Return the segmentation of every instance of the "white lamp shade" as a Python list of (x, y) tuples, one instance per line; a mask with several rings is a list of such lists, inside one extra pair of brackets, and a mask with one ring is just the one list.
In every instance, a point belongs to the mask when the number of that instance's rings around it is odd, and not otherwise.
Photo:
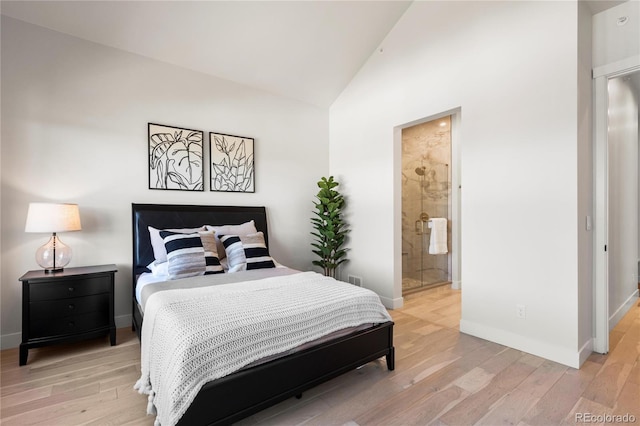
[(81, 230), (81, 223), (77, 204), (34, 203), (30, 203), (29, 206), (25, 228), (25, 232), (34, 233), (49, 233), (60, 232), (77, 231)]

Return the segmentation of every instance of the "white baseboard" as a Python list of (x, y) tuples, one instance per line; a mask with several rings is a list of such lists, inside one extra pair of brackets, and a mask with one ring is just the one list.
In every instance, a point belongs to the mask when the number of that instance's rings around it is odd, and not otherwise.
[(461, 319), (460, 324), (460, 332), (484, 339), (525, 352), (578, 369), (581, 364), (581, 352), (550, 344), (549, 343), (530, 338), (508, 331)]
[(403, 304), (403, 299), (402, 297), (393, 299), (381, 296), (379, 296), (382, 303), (387, 309), (397, 309), (402, 308)]
[(595, 346), (593, 337), (585, 343), (579, 351), (579, 365), (582, 365), (593, 352)]
[(461, 282), (460, 280), (456, 280), (451, 282), (451, 288), (455, 290), (460, 290), (461, 288)]
[(636, 289), (631, 295), (609, 318), (609, 332), (613, 329), (622, 318), (636, 302), (639, 296), (639, 290)]
[(0, 349), (3, 350), (8, 349), (15, 348), (19, 346), (22, 340), (22, 336), (21, 332), (15, 333), (7, 334), (0, 336)]
[[(19, 347), (22, 340), (22, 332), (12, 333), (0, 336), (0, 350), (15, 348)], [(126, 315), (118, 316), (114, 318), (116, 327), (117, 328), (131, 327), (132, 321), (132, 317), (130, 313)]]
[(125, 315), (117, 316), (114, 318), (116, 327), (117, 328), (131, 327), (132, 321), (132, 316), (131, 314), (127, 314)]

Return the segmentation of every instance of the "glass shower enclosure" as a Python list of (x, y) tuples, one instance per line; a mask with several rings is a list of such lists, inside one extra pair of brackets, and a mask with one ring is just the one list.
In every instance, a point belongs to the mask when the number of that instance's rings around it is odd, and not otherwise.
[[(429, 254), (429, 245), (432, 237), (431, 218), (444, 218), (449, 219), (451, 187), (451, 173), (450, 162), (451, 156), (450, 117), (424, 123), (404, 129), (402, 133), (402, 266), (402, 282), (403, 294), (444, 284), (450, 282), (450, 254)], [(451, 239), (451, 223), (447, 219), (447, 242)]]

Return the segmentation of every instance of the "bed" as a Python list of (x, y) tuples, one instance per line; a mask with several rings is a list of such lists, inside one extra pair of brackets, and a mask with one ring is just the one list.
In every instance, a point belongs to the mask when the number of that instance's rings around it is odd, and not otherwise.
[[(381, 357), (385, 357), (388, 370), (394, 370), (393, 322), (389, 320), (349, 329), (353, 331), (332, 334), (326, 338), (249, 365), (232, 373), (208, 382), (201, 387), (177, 422), (181, 425), (230, 424), (291, 397), (301, 397), (303, 392), (319, 384)], [(203, 225), (240, 225), (252, 220), (257, 230), (263, 234), (265, 244), (268, 248), (267, 210), (263, 207), (207, 206), (184, 205), (132, 204), (132, 225), (133, 259), (132, 269), (133, 289), (132, 307), (133, 327), (143, 342), (143, 309), (140, 301), (140, 290), (136, 284), (141, 276), (147, 276), (151, 271), (147, 268), (155, 259), (148, 227), (163, 229), (197, 228)], [(204, 276), (222, 279), (235, 274), (217, 274)], [(269, 283), (268, 278), (260, 282)], [(229, 288), (230, 284), (222, 287)]]

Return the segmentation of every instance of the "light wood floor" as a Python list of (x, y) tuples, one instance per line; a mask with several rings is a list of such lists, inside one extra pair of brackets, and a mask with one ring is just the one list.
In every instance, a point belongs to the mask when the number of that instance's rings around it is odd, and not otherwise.
[[(406, 296), (404, 308), (391, 312), (395, 322), (396, 370), (390, 373), (381, 359), (310, 390), (299, 400), (292, 398), (242, 421), (241, 425), (427, 425), (461, 425), (482, 424), (541, 425), (576, 424), (576, 412), (594, 415), (634, 415), (636, 424), (640, 424), (640, 307), (636, 304), (611, 333), (611, 352), (606, 356), (593, 354), (579, 371), (535, 356), (459, 333), (457, 327), (460, 315), (460, 293), (441, 287)], [(110, 347), (106, 338), (77, 344), (30, 350), (28, 366), (18, 367), (18, 349), (1, 351), (0, 423), (6, 426), (32, 424), (61, 425), (91, 424), (102, 425), (153, 425), (153, 418), (145, 415), (146, 398), (131, 389), (139, 374), (139, 344), (134, 334), (127, 328), (118, 329), (118, 346)]]

